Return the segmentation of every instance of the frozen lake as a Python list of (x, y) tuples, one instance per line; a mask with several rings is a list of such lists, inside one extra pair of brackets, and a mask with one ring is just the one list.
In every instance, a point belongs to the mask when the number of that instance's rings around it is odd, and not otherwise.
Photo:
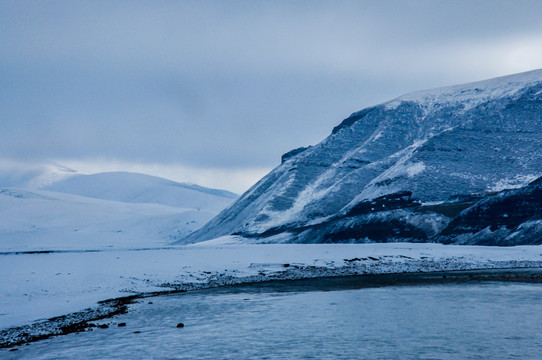
[[(29, 359), (100, 359), (111, 358), (134, 359), (144, 358), (171, 359), (379, 359), (525, 359), (542, 358), (542, 284), (521, 282), (475, 281), (419, 281), (415, 277), (402, 279), (399, 286), (391, 275), (368, 281), (359, 277), (271, 283), (201, 291), (145, 299), (131, 306), (130, 313), (100, 322), (109, 324), (109, 328), (57, 337), (18, 347), (18, 351), (0, 350), (0, 358)], [(185, 328), (176, 328), (178, 322), (184, 322)], [(126, 322), (126, 327), (117, 327), (120, 322)]]

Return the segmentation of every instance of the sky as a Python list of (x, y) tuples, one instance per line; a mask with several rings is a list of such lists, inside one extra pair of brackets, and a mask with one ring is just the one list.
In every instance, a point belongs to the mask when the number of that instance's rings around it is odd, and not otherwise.
[(107, 171), (133, 171), (242, 193), (279, 163), (282, 154), (294, 148), (316, 144), (330, 134), (333, 128), (351, 113), (413, 91), (457, 84), (542, 68), (542, 2), (537, 0), (363, 1), (46, 1), (0, 1), (0, 167), (9, 168), (58, 164), (88, 173)]

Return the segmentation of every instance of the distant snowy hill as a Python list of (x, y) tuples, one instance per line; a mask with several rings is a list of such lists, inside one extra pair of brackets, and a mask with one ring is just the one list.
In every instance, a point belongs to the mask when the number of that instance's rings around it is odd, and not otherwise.
[(0, 188), (7, 188), (39, 189), (62, 179), (72, 176), (77, 173), (76, 171), (56, 164), (37, 166), (23, 166), (15, 164), (7, 165), (3, 164), (0, 168)]
[(55, 182), (47, 186), (44, 186), (40, 189), (84, 196), (93, 198), (133, 203), (151, 203), (179, 207), (212, 211), (218, 212), (223, 209), (239, 196), (228, 191), (211, 189), (195, 185), (180, 183), (165, 179), (142, 174), (123, 172), (110, 172), (90, 175), (77, 174)]
[(235, 194), (225, 191), (204, 188), (196, 185), (184, 184), (146, 175), (130, 173), (104, 173), (92, 175), (84, 175), (68, 169), (55, 166), (18, 172), (14, 171), (0, 174), (0, 251), (50, 250), (55, 249), (94, 249), (110, 247), (123, 248), (166, 246), (175, 240), (184, 237), (204, 224), (237, 198)]
[(469, 84), (413, 93), (355, 113), (334, 128), (330, 136), (315, 146), (293, 150), (283, 156), (282, 163), (209, 223), (183, 241), (194, 242), (231, 234), (257, 238), (261, 241), (316, 242), (433, 241), (455, 216), (490, 194), (501, 190), (522, 187), (542, 175), (542, 70), (528, 72)]

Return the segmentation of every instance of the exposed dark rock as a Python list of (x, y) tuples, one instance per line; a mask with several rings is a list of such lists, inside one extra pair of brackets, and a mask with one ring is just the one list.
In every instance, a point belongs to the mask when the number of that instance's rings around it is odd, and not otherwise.
[(85, 322), (80, 322), (72, 324), (71, 324), (61, 327), (60, 330), (63, 334), (67, 334), (76, 332), (80, 332), (85, 331), (85, 329), (90, 326)]
[(333, 128), (332, 133), (332, 134), (336, 134), (340, 130), (351, 126), (356, 122), (362, 119), (374, 109), (374, 107), (371, 107), (352, 114), (347, 118), (340, 123), (340, 124)]
[(282, 155), (281, 159), (281, 163), (283, 163), (289, 159), (301, 153), (309, 148), (310, 148), (310, 146), (308, 147), (302, 147), (294, 149)]
[(183, 328), (185, 326), (184, 323), (179, 323), (175, 326), (178, 328)]
[(446, 228), (442, 230), (437, 238), (439, 242), (448, 243), (486, 245), (498, 245), (502, 246), (522, 244), (542, 244), (542, 177), (522, 188), (514, 190), (506, 190), (495, 194), (489, 195), (461, 213), (450, 222)]
[(402, 191), (404, 192), (394, 193), (382, 196), (369, 201), (363, 201), (358, 203), (349, 209), (345, 216), (354, 216), (373, 212), (386, 211), (396, 209), (412, 207), (421, 205), (419, 202), (411, 199), (412, 192), (408, 191)]

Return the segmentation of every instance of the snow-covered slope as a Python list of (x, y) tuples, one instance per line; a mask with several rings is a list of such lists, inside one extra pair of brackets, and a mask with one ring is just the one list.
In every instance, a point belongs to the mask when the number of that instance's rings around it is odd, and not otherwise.
[(81, 249), (85, 250), (112, 247), (119, 248), (165, 246), (178, 237), (185, 236), (200, 227), (217, 213), (215, 212), (192, 209), (185, 209), (154, 204), (135, 204), (95, 199), (55, 192), (37, 191), (32, 192), (16, 189), (0, 189), (0, 251), (24, 251)]
[(180, 183), (157, 177), (142, 174), (123, 172), (110, 172), (89, 175), (77, 174), (55, 182), (47, 186), (44, 186), (40, 189), (84, 196), (93, 198), (133, 203), (150, 203), (219, 212), (239, 196), (228, 191), (205, 188), (197, 185)]
[(4, 164), (0, 163), (0, 188), (23, 188), (29, 190), (39, 189), (71, 176), (77, 174), (77, 171), (57, 164), (41, 165), (33, 165), (25, 166), (21, 164), (13, 163)]
[[(297, 149), (284, 155), (282, 163), (247, 192), (233, 205), (184, 241), (188, 242), (205, 240), (228, 234), (261, 237), (288, 233), (292, 235), (288, 241), (300, 242), (355, 241), (392, 241), (397, 240), (426, 241), (444, 228), (450, 219), (449, 208), (443, 212), (428, 208), (417, 212), (411, 211), (411, 207), (447, 202), (460, 202), (467, 197), (478, 197), (488, 192), (523, 186), (542, 175), (542, 69), (530, 72), (464, 85), (413, 93), (355, 113), (334, 128), (330, 136), (315, 146)], [(341, 235), (331, 239), (325, 235), (331, 228)]]
[(110, 247), (123, 248), (166, 246), (175, 240), (186, 236), (203, 225), (234, 200), (236, 196), (226, 191), (208, 189), (194, 185), (183, 184), (147, 175), (128, 173), (106, 173), (91, 175), (83, 175), (68, 169), (56, 167), (49, 167), (39, 170), (32, 170), (0, 176), (0, 224), (0, 251), (20, 251), (81, 249), (86, 250)]

